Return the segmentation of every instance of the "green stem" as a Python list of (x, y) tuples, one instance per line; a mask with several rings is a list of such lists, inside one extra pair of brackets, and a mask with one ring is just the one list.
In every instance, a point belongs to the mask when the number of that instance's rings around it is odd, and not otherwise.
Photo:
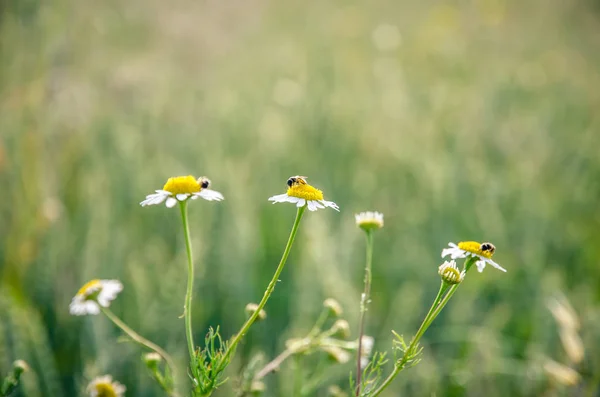
[(310, 332), (309, 331), (308, 337), (312, 337), (317, 335), (321, 330), (321, 326), (322, 327), (329, 316), (329, 310), (328, 308), (324, 308)]
[(448, 288), (448, 284), (442, 281), (439, 291), (428, 312), (408, 347), (405, 351), (403, 356), (399, 363), (396, 363), (393, 370), (383, 382), (369, 397), (376, 397), (387, 387), (402, 370), (406, 364), (410, 356), (411, 356), (419, 341), (433, 320), (436, 309), (441, 302), (443, 302), (442, 297)]
[(190, 366), (194, 372), (196, 367), (195, 362), (195, 345), (193, 340), (192, 321), (191, 317), (192, 315), (192, 299), (194, 276), (193, 258), (187, 211), (187, 201), (182, 201), (180, 205), (186, 247), (186, 251), (188, 260), (188, 271), (187, 288), (185, 297), (184, 310), (186, 336), (190, 358)]
[(295, 238), (303, 214), (306, 209), (306, 204), (305, 206), (298, 208), (295, 220), (289, 236), (288, 241), (281, 259), (273, 277), (266, 290), (257, 308), (247, 321), (245, 323), (228, 346), (226, 351), (219, 362), (218, 368), (222, 368), (223, 364), (227, 362), (230, 356), (242, 338), (248, 331), (257, 318), (261, 310), (263, 309), (271, 295), (279, 279), (279, 277), (285, 265)]
[(372, 275), (372, 263), (373, 241), (373, 235), (372, 230), (366, 230), (366, 264), (365, 269), (364, 290), (361, 296), (358, 341), (357, 364), (356, 376), (357, 380), (356, 393), (356, 397), (360, 396), (362, 385), (362, 372), (361, 363), (362, 341), (364, 333), (364, 329), (366, 320), (366, 313), (370, 298), (370, 294)]
[(168, 353), (159, 346), (143, 337), (136, 332), (128, 326), (119, 318), (107, 308), (101, 307), (102, 313), (134, 341), (143, 346), (159, 354), (163, 358), (173, 374), (175, 370), (174, 362)]
[[(437, 296), (434, 301), (421, 325), (399, 363), (396, 364), (393, 371), (375, 391), (370, 397), (376, 397), (385, 389), (404, 367), (413, 350), (422, 336), (451, 298), (458, 288), (459, 284), (449, 285), (443, 281)], [(467, 273), (476, 261), (476, 257), (470, 257), (466, 259), (463, 270)]]

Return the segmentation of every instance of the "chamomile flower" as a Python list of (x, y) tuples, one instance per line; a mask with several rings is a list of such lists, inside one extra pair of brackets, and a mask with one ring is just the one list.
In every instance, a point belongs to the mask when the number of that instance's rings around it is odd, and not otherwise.
[(100, 306), (109, 308), (111, 300), (112, 302), (122, 290), (123, 286), (119, 280), (104, 280), (94, 279), (85, 284), (77, 293), (73, 298), (69, 308), (71, 315), (88, 315), (86, 314), (97, 315), (100, 311)]
[(495, 246), (488, 242), (480, 243), (473, 241), (467, 241), (465, 242), (460, 242), (457, 244), (450, 242), (449, 247), (442, 250), (442, 258), (450, 255), (451, 259), (454, 259), (470, 257), (477, 258), (476, 266), (479, 272), (482, 272), (486, 265), (488, 264), (506, 273), (506, 269), (503, 268), (491, 259), (495, 251)]
[(121, 397), (125, 395), (126, 387), (118, 382), (112, 380), (112, 376), (108, 375), (97, 377), (90, 382), (87, 388), (90, 397)]
[(141, 206), (153, 205), (160, 204), (166, 201), (166, 205), (169, 209), (173, 207), (179, 202), (183, 202), (191, 198), (194, 200), (200, 197), (209, 201), (220, 201), (224, 199), (222, 194), (208, 188), (210, 184), (210, 180), (204, 176), (197, 179), (190, 175), (169, 178), (165, 184), (162, 190), (156, 190), (154, 194), (147, 195), (145, 200), (140, 203)]
[(383, 215), (382, 213), (370, 211), (366, 211), (355, 215), (355, 219), (357, 226), (366, 231), (376, 229), (382, 228), (384, 224)]
[(339, 212), (339, 207), (333, 202), (324, 200), (323, 192), (306, 183), (306, 177), (298, 176), (294, 176), (289, 178), (287, 182), (288, 188), (287, 193), (270, 197), (268, 200), (274, 203), (289, 202), (294, 204), (298, 207), (302, 207), (306, 205), (310, 211), (315, 211), (322, 208), (329, 207)]

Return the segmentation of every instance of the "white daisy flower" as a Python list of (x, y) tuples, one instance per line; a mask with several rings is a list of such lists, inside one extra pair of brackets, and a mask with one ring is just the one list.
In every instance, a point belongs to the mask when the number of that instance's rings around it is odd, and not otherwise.
[(442, 264), (439, 267), (438, 273), (442, 278), (445, 281), (449, 284), (458, 284), (463, 281), (465, 275), (465, 271), (460, 272), (454, 259), (450, 261), (446, 261)]
[(459, 242), (458, 245), (451, 242), (449, 243), (449, 247), (442, 250), (441, 258), (443, 258), (450, 254), (451, 259), (456, 259), (469, 257), (478, 258), (476, 265), (479, 272), (482, 272), (486, 265), (489, 264), (499, 270), (506, 272), (506, 269), (503, 268), (491, 259), (495, 251), (495, 246), (489, 242), (481, 243), (473, 241), (467, 241), (465, 242)]
[(126, 387), (118, 382), (112, 380), (112, 375), (105, 375), (103, 376), (97, 377), (92, 380), (87, 387), (87, 390), (90, 396), (91, 397), (123, 397), (126, 391)]
[(355, 215), (355, 220), (357, 225), (365, 231), (382, 228), (384, 225), (383, 214), (378, 212), (366, 211)]
[(69, 308), (71, 315), (85, 315), (89, 314), (94, 315), (99, 314), (100, 310), (100, 306), (109, 308), (111, 300), (112, 302), (122, 290), (123, 286), (119, 280), (104, 280), (94, 279), (85, 284), (77, 293), (73, 298)]
[(205, 177), (201, 177), (197, 179), (190, 175), (169, 178), (165, 184), (162, 190), (156, 190), (154, 194), (147, 195), (145, 200), (140, 203), (141, 206), (153, 205), (160, 204), (166, 201), (166, 205), (169, 209), (173, 207), (179, 202), (183, 202), (191, 198), (194, 200), (200, 197), (209, 201), (220, 201), (224, 199), (223, 195), (216, 191), (208, 189), (211, 181)]
[(306, 183), (306, 177), (298, 176), (294, 176), (289, 178), (287, 182), (288, 188), (287, 193), (270, 197), (268, 200), (274, 203), (289, 202), (294, 204), (298, 207), (302, 207), (306, 205), (310, 211), (315, 211), (322, 208), (329, 207), (339, 212), (339, 207), (333, 202), (324, 200), (322, 191)]

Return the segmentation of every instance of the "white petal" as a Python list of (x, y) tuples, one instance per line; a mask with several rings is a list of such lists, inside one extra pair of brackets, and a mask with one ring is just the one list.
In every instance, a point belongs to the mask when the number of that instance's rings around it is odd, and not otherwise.
[(194, 194), (208, 201), (219, 201), (224, 200), (224, 198), (222, 194), (216, 191), (209, 189), (203, 189), (199, 192)]
[(309, 211), (316, 211), (317, 209), (316, 205), (316, 201), (312, 200), (308, 200), (307, 202)]
[(486, 263), (484, 260), (480, 260), (476, 262), (476, 264), (477, 268), (480, 273), (485, 269)]
[(485, 258), (484, 261), (488, 263), (492, 266), (499, 270), (506, 272), (507, 270), (502, 267), (498, 264), (489, 258)]
[(121, 282), (117, 280), (101, 280), (102, 288), (99, 294), (97, 299), (99, 304), (104, 307), (108, 307), (111, 301), (115, 299), (119, 293), (123, 290), (123, 286)]
[(337, 204), (333, 202), (324, 200), (320, 200), (320, 204), (321, 202), (324, 206), (329, 207), (339, 212), (339, 208)]
[(314, 204), (316, 208), (321, 209), (327, 208), (324, 206), (326, 205), (324, 205), (319, 201), (313, 201)]
[(87, 313), (88, 314), (92, 315), (96, 315), (100, 313), (100, 309), (97, 303), (93, 301), (86, 301), (85, 304), (85, 309)]
[(176, 195), (176, 199), (180, 201), (185, 201), (189, 196), (189, 194), (182, 193), (184, 194), (178, 194)]
[(169, 196), (162, 193), (158, 193), (154, 194), (146, 195), (146, 199), (141, 202), (140, 205), (143, 206), (159, 204), (163, 202), (163, 201)]
[(288, 199), (292, 198), (286, 194), (282, 194), (280, 195), (273, 196), (268, 198), (268, 201), (273, 201), (273, 203), (284, 202), (292, 202)]
[(306, 200), (301, 198), (298, 198), (298, 202), (297, 200), (296, 205), (298, 207), (304, 207), (302, 206), (306, 205)]
[(173, 197), (168, 197), (166, 201), (166, 205), (168, 208), (172, 208), (173, 207), (177, 204), (177, 200)]

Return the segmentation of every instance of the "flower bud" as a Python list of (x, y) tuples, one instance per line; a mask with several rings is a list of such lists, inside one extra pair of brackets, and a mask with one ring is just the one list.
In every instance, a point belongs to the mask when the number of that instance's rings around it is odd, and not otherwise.
[(29, 371), (30, 369), (29, 365), (23, 360), (20, 359), (13, 362), (13, 370), (16, 376), (18, 376), (23, 373)]
[(331, 332), (333, 336), (339, 336), (343, 338), (346, 338), (350, 336), (350, 328), (349, 324), (346, 320), (340, 319), (338, 319), (333, 325), (331, 328)]
[(157, 368), (158, 363), (162, 360), (162, 358), (158, 353), (154, 352), (150, 352), (143, 355), (143, 360), (146, 365), (148, 368), (153, 370)]
[(581, 380), (581, 376), (578, 372), (571, 368), (559, 363), (552, 360), (547, 360), (543, 367), (547, 375), (559, 383), (568, 386), (573, 386), (578, 384)]
[(438, 272), (444, 282), (452, 285), (461, 283), (464, 279), (465, 273), (459, 271), (455, 261), (451, 260), (452, 261), (445, 261), (439, 268)]
[(265, 392), (266, 388), (265, 384), (261, 381), (253, 381), (250, 387), (250, 392), (255, 395), (259, 395)]
[(382, 228), (384, 224), (383, 217), (382, 213), (370, 211), (366, 211), (355, 215), (355, 219), (357, 226), (366, 231)]
[(329, 309), (330, 314), (335, 317), (339, 317), (343, 314), (343, 310), (339, 302), (336, 300), (332, 298), (328, 298), (323, 302), (323, 306), (328, 309)]
[[(253, 315), (256, 311), (258, 309), (258, 305), (254, 303), (248, 303), (245, 308), (246, 313), (249, 317)], [(261, 309), (257, 317), (257, 321), (261, 321), (265, 319), (266, 319), (267, 315), (265, 310)]]
[(343, 391), (340, 387), (336, 385), (333, 385), (329, 387), (327, 392), (329, 397), (348, 397), (348, 394)]
[(342, 364), (347, 363), (351, 358), (351, 354), (346, 351), (336, 346), (324, 346), (326, 347), (322, 347), (322, 350), (327, 353), (329, 358), (338, 363)]

